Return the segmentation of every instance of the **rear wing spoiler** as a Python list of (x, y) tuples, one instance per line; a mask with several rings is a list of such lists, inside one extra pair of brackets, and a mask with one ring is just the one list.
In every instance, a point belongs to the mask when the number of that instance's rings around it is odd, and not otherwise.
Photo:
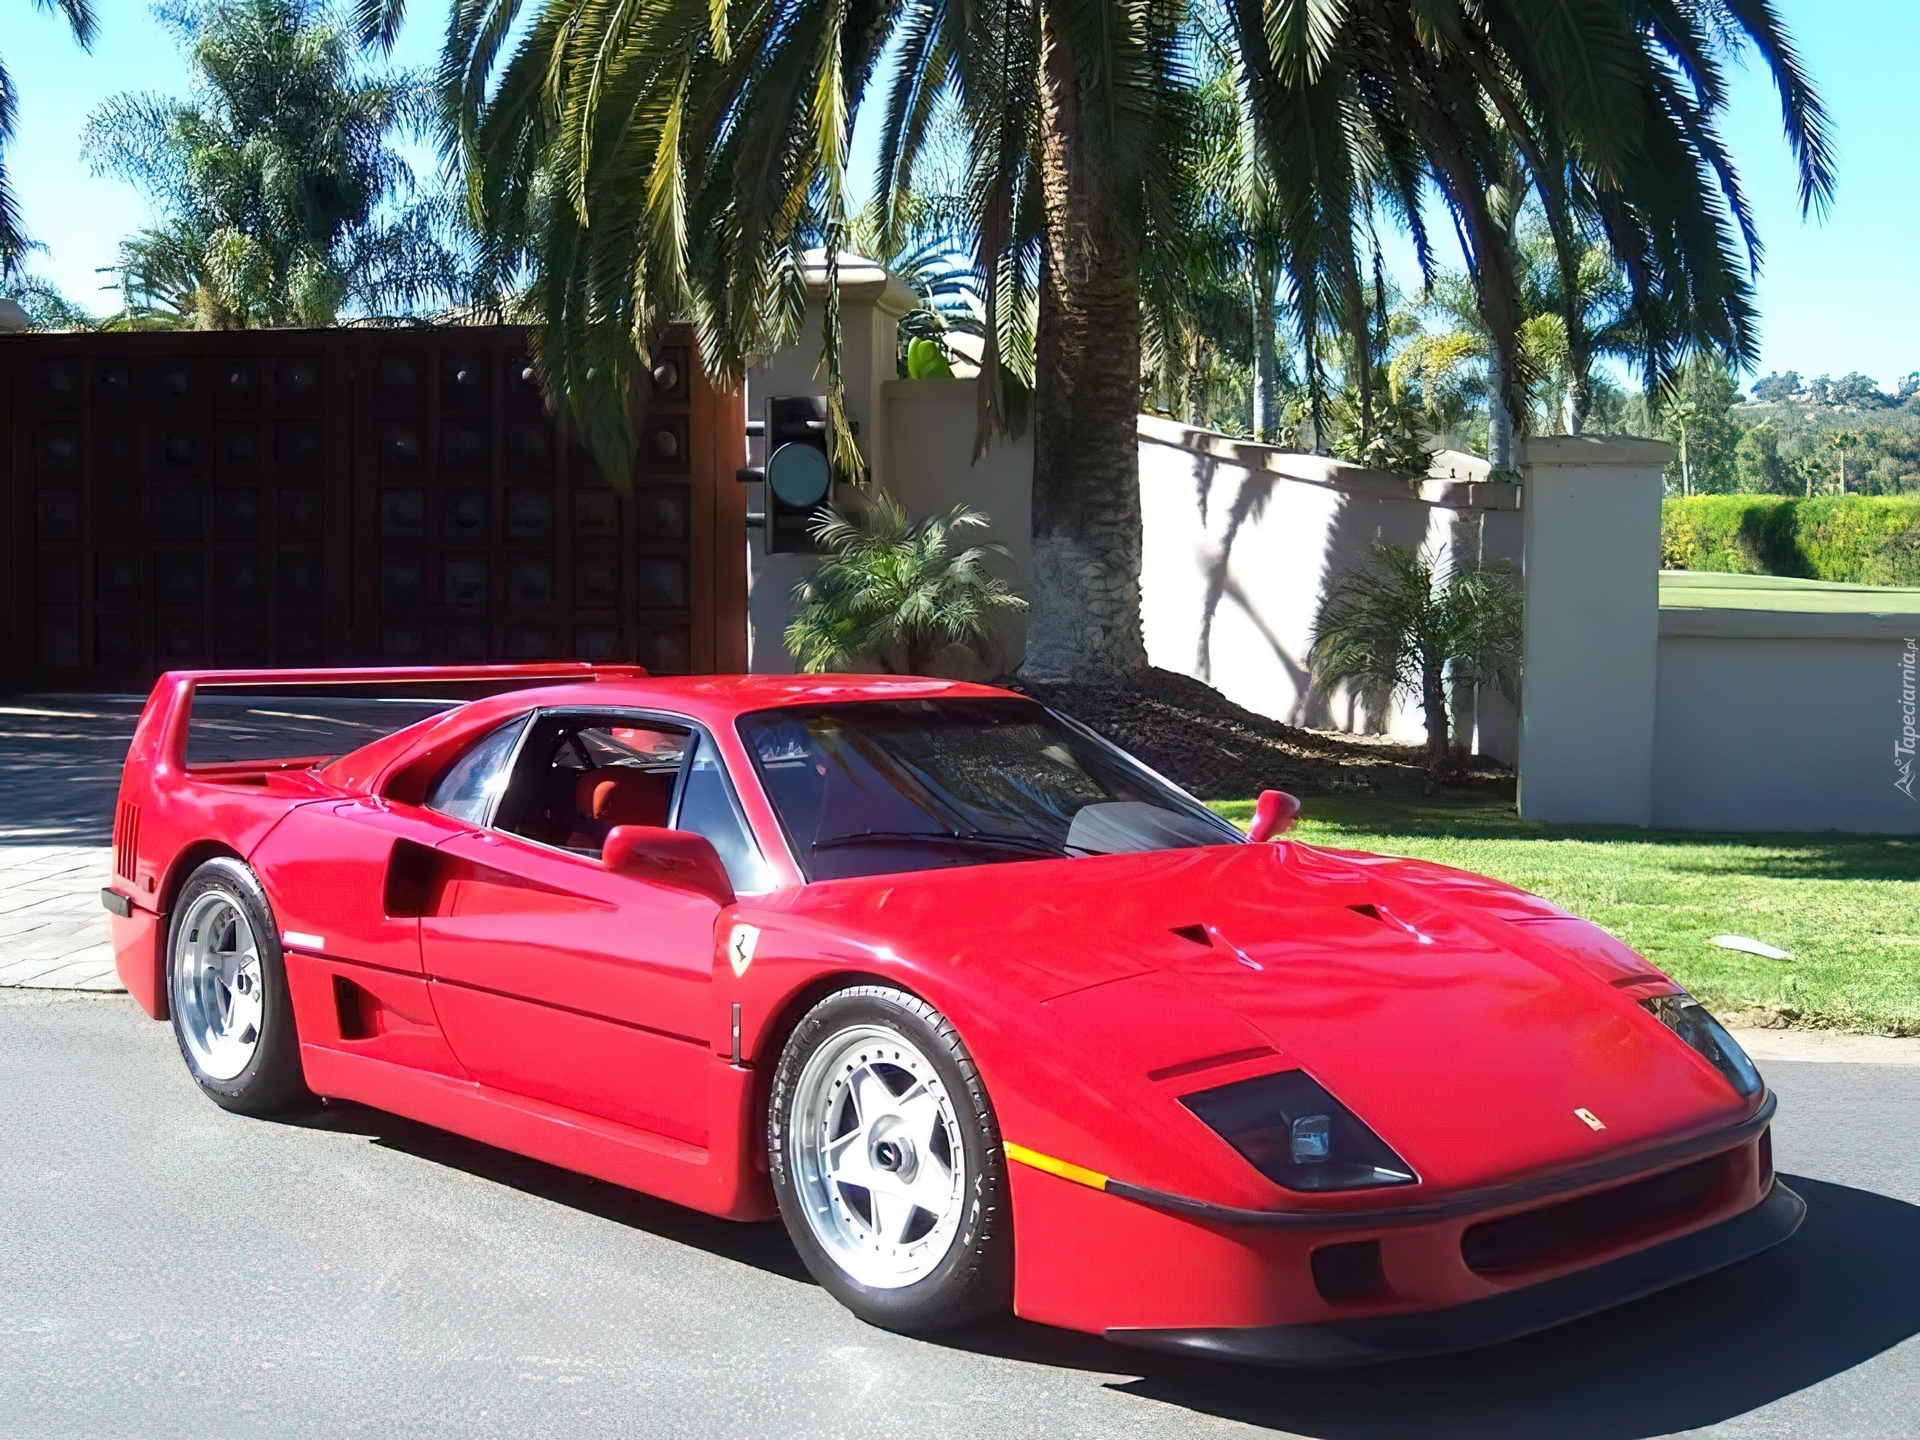
[(522, 664), (184, 671), (167, 672), (159, 678), (141, 714), (128, 756), (129, 764), (139, 761), (153, 774), (185, 775), (190, 722), (195, 694), (202, 689), (276, 690), (286, 688), (421, 685), (510, 688), (523, 685), (644, 678), (648, 672), (638, 665), (577, 662), (542, 662)]

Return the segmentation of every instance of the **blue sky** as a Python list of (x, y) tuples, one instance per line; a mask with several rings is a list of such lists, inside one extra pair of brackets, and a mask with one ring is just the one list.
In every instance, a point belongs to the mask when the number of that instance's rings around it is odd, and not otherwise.
[[(1760, 373), (1793, 368), (1805, 375), (1861, 369), (1887, 385), (1920, 366), (1920, 268), (1912, 258), (1920, 224), (1920, 188), (1912, 155), (1920, 139), (1920, 88), (1912, 69), (1920, 50), (1920, 7), (1907, 0), (1781, 0), (1781, 6), (1833, 116), (1840, 166), (1838, 197), (1825, 223), (1803, 223), (1798, 212), (1791, 161), (1779, 134), (1777, 98), (1761, 75), (1739, 74), (1727, 133), (1767, 250), (1759, 284), (1763, 351)], [(20, 120), (8, 162), (27, 225), (48, 248), (34, 266), (73, 297), (103, 310), (113, 302), (98, 290), (97, 268), (111, 263), (117, 238), (144, 221), (145, 206), (128, 185), (90, 175), (79, 155), (79, 134), (90, 110), (122, 90), (185, 91), (185, 62), (142, 0), (97, 0), (101, 32), (91, 55), (74, 48), (62, 24), (23, 0), (6, 0), (7, 19), (0, 47), (18, 89)], [(445, 12), (444, 0), (415, 0), (396, 55), (403, 64), (428, 65), (435, 55)], [(872, 150), (856, 136), (856, 163)]]

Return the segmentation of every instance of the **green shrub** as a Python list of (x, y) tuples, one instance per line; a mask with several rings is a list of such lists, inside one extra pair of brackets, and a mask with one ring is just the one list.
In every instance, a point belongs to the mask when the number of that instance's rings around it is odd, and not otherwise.
[(1795, 537), (1795, 500), (1780, 497), (1747, 495), (1705, 495), (1663, 502), (1661, 547), (1663, 568), (1748, 574), (1802, 575)]
[(1891, 497), (1835, 496), (1798, 501), (1797, 537), (1810, 574), (1818, 579), (1887, 586), (1920, 586), (1920, 497)]
[(1875, 585), (1920, 586), (1920, 497), (1837, 496), (1812, 499), (1740, 494), (1674, 498), (1663, 502), (1661, 544), (1663, 568), (1783, 576)]
[(796, 613), (784, 636), (789, 650), (807, 673), (876, 669), (889, 673), (930, 674), (942, 651), (956, 646), (991, 664), (994, 612), (1024, 610), (1027, 603), (988, 570), (989, 556), (1007, 556), (1007, 548), (994, 542), (956, 550), (952, 539), (959, 530), (988, 528), (990, 517), (961, 503), (943, 515), (913, 523), (904, 507), (882, 488), (842, 487), (831, 508), (818, 510), (810, 529), (826, 554), (815, 571), (795, 589)]

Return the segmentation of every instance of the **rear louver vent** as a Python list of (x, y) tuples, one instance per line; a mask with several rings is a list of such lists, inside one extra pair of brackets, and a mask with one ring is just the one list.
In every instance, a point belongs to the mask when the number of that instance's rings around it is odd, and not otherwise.
[(129, 880), (134, 879), (138, 850), (138, 836), (140, 817), (140, 806), (129, 802), (124, 802), (119, 805), (115, 826), (115, 870), (118, 875)]

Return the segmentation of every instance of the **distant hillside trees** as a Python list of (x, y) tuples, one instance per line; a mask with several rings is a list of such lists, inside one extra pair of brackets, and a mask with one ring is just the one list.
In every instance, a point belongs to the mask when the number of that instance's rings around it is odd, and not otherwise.
[(1889, 392), (1861, 372), (1804, 379), (1795, 371), (1772, 373), (1754, 382), (1744, 402), (1734, 377), (1717, 359), (1695, 359), (1684, 368), (1669, 391), (1650, 397), (1634, 397), (1612, 421), (1591, 427), (1656, 435), (1686, 449), (1668, 469), (1668, 495), (1758, 494), (1810, 499), (1828, 495), (1920, 495), (1920, 371), (1901, 377)]

